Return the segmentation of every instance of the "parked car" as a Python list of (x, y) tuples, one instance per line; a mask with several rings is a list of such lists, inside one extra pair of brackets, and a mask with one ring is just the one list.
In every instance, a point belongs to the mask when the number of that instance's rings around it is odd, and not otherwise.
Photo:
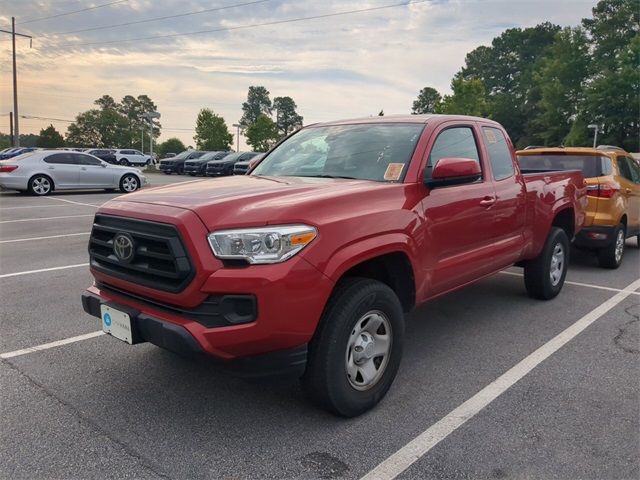
[(239, 161), (249, 159), (258, 154), (254, 152), (235, 152), (219, 160), (212, 160), (207, 163), (206, 172), (206, 176), (222, 176), (233, 175), (234, 165)]
[(184, 173), (191, 175), (192, 176), (201, 175), (205, 176), (206, 172), (207, 163), (212, 160), (219, 160), (224, 158), (232, 153), (228, 151), (211, 151), (213, 152), (208, 152), (196, 159), (192, 159), (185, 161), (184, 166)]
[(188, 160), (199, 158), (208, 152), (203, 151), (191, 150), (187, 150), (171, 158), (167, 159), (166, 158), (161, 160), (159, 165), (159, 169), (166, 174), (176, 173), (179, 174), (184, 174), (184, 163)]
[(37, 148), (35, 147), (16, 147), (4, 153), (0, 154), (0, 160), (12, 158), (22, 154), (31, 152), (37, 150)]
[(567, 270), (570, 240), (580, 231), (585, 216), (586, 192), (581, 171), (548, 171), (522, 175), (507, 132), (495, 121), (465, 116), (410, 115), (318, 124), (301, 129), (273, 149), (249, 175), (158, 188), (111, 200), (98, 209), (89, 243), (90, 267), (96, 282), (82, 295), (83, 310), (101, 319), (103, 331), (130, 344), (148, 341), (167, 349), (217, 358), (227, 367), (265, 373), (297, 373), (313, 399), (339, 415), (355, 416), (373, 407), (390, 388), (399, 367), (403, 347), (404, 313), (431, 299), (460, 288), (514, 264), (524, 266), (524, 286), (533, 298), (552, 299), (561, 291)]
[(10, 159), (0, 161), (0, 187), (26, 192), (40, 196), (47, 195), (54, 190), (87, 189), (119, 189), (126, 193), (133, 192), (147, 183), (146, 177), (134, 168), (111, 165), (89, 154), (69, 151), (65, 152), (57, 150), (41, 150), (28, 153)]
[(171, 158), (176, 156), (176, 153), (173, 153), (169, 152), (171, 153), (166, 153), (164, 156), (164, 158)]
[(243, 175), (247, 174), (250, 169), (259, 161), (263, 158), (265, 154), (256, 152), (249, 152), (255, 154), (250, 158), (245, 160), (245, 159), (239, 161), (235, 163), (233, 171), (233, 175)]
[(596, 252), (600, 266), (607, 268), (619, 268), (623, 258), (626, 238), (637, 236), (640, 243), (640, 165), (627, 152), (620, 148), (611, 146), (603, 146), (596, 148), (541, 148), (518, 151), (517, 155), (522, 169), (535, 172), (540, 169), (569, 170), (581, 170), (586, 179), (588, 204), (585, 226), (575, 239), (575, 246)]
[(117, 164), (116, 156), (113, 149), (87, 149), (86, 153), (94, 156), (108, 163), (113, 164)]
[(116, 163), (127, 166), (132, 165), (143, 166), (149, 164), (151, 161), (151, 157), (137, 150), (131, 149), (115, 149), (114, 152)]

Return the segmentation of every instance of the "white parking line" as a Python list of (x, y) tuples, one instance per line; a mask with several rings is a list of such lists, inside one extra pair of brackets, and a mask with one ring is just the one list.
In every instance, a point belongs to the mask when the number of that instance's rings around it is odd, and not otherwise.
[(439, 443), (477, 414), (542, 362), (583, 331), (598, 319), (620, 303), (640, 287), (640, 278), (585, 315), (569, 327), (525, 358), (475, 395), (441, 419), (365, 475), (361, 480), (390, 480), (395, 478), (417, 461)]
[(21, 242), (30, 241), (61, 238), (67, 237), (78, 236), (89, 235), (91, 232), (83, 232), (81, 233), (77, 233), (57, 235), (37, 237), (33, 237), (18, 239), (8, 240), (4, 240), (0, 241), (0, 244), (13, 243), (17, 243)]
[[(607, 291), (618, 292), (624, 292), (636, 295), (640, 295), (640, 292), (630, 291), (626, 290), (592, 284), (568, 281), (563, 282), (570, 285), (598, 289)], [(504, 271), (499, 272), (502, 274), (514, 276), (523, 277), (523, 273)]]
[(27, 271), (4, 274), (0, 275), (0, 278), (6, 278), (25, 275), (53, 271), (69, 269), (74, 268), (85, 267), (89, 265), (89, 263), (84, 263), (80, 264), (77, 264), (64, 266), (47, 268)]
[[(37, 208), (53, 208), (70, 207), (66, 205), (54, 204), (48, 204), (46, 205), (31, 205), (27, 206), (7, 207), (0, 207), (0, 211), (4, 211), (20, 209)], [(82, 205), (91, 206), (95, 208), (97, 208), (97, 206), (88, 204), (79, 204)]]
[(95, 216), (92, 214), (83, 214), (79, 215), (60, 216), (50, 217), (34, 218), (26, 219), (10, 220), (4, 221), (0, 221), (0, 224), (15, 223), (22, 222), (41, 221), (50, 220), (65, 219), (70, 218), (91, 217)]
[(0, 359), (5, 359), (23, 355), (26, 354), (49, 349), (56, 347), (73, 343), (96, 337), (103, 335), (104, 331), (96, 331), (87, 334), (76, 336), (61, 340), (23, 349), (0, 354)]
[(45, 197), (46, 199), (51, 200), (65, 202), (71, 204), (84, 206), (88, 206), (96, 208), (97, 208), (101, 205), (97, 205), (86, 203), (73, 201), (59, 198), (51, 197)]

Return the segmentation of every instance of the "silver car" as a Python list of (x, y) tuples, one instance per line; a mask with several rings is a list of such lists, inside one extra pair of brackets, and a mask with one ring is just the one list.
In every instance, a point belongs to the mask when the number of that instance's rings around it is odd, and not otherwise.
[(0, 187), (13, 190), (26, 191), (34, 195), (43, 196), (54, 190), (87, 189), (119, 189), (123, 192), (128, 193), (136, 190), (147, 183), (146, 177), (137, 169), (130, 167), (111, 165), (89, 154), (69, 151), (51, 150), (39, 150), (5, 160), (0, 161)]

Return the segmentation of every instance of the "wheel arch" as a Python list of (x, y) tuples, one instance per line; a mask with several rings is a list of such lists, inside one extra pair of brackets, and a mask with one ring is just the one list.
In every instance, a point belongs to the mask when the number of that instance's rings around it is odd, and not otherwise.
[(39, 176), (43, 176), (48, 178), (51, 183), (51, 191), (53, 191), (56, 189), (56, 185), (54, 180), (53, 179), (49, 174), (43, 172), (39, 172), (34, 174), (32, 174), (27, 183), (27, 192), (30, 188), (31, 182), (35, 177)]

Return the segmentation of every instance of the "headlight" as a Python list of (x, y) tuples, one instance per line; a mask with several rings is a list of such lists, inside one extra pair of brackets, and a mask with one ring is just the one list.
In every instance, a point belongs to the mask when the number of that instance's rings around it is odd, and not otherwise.
[(241, 259), (253, 264), (269, 264), (282, 262), (294, 256), (317, 237), (317, 230), (313, 227), (305, 225), (285, 225), (220, 231), (211, 233), (208, 237), (210, 245), (215, 256), (221, 259)]

